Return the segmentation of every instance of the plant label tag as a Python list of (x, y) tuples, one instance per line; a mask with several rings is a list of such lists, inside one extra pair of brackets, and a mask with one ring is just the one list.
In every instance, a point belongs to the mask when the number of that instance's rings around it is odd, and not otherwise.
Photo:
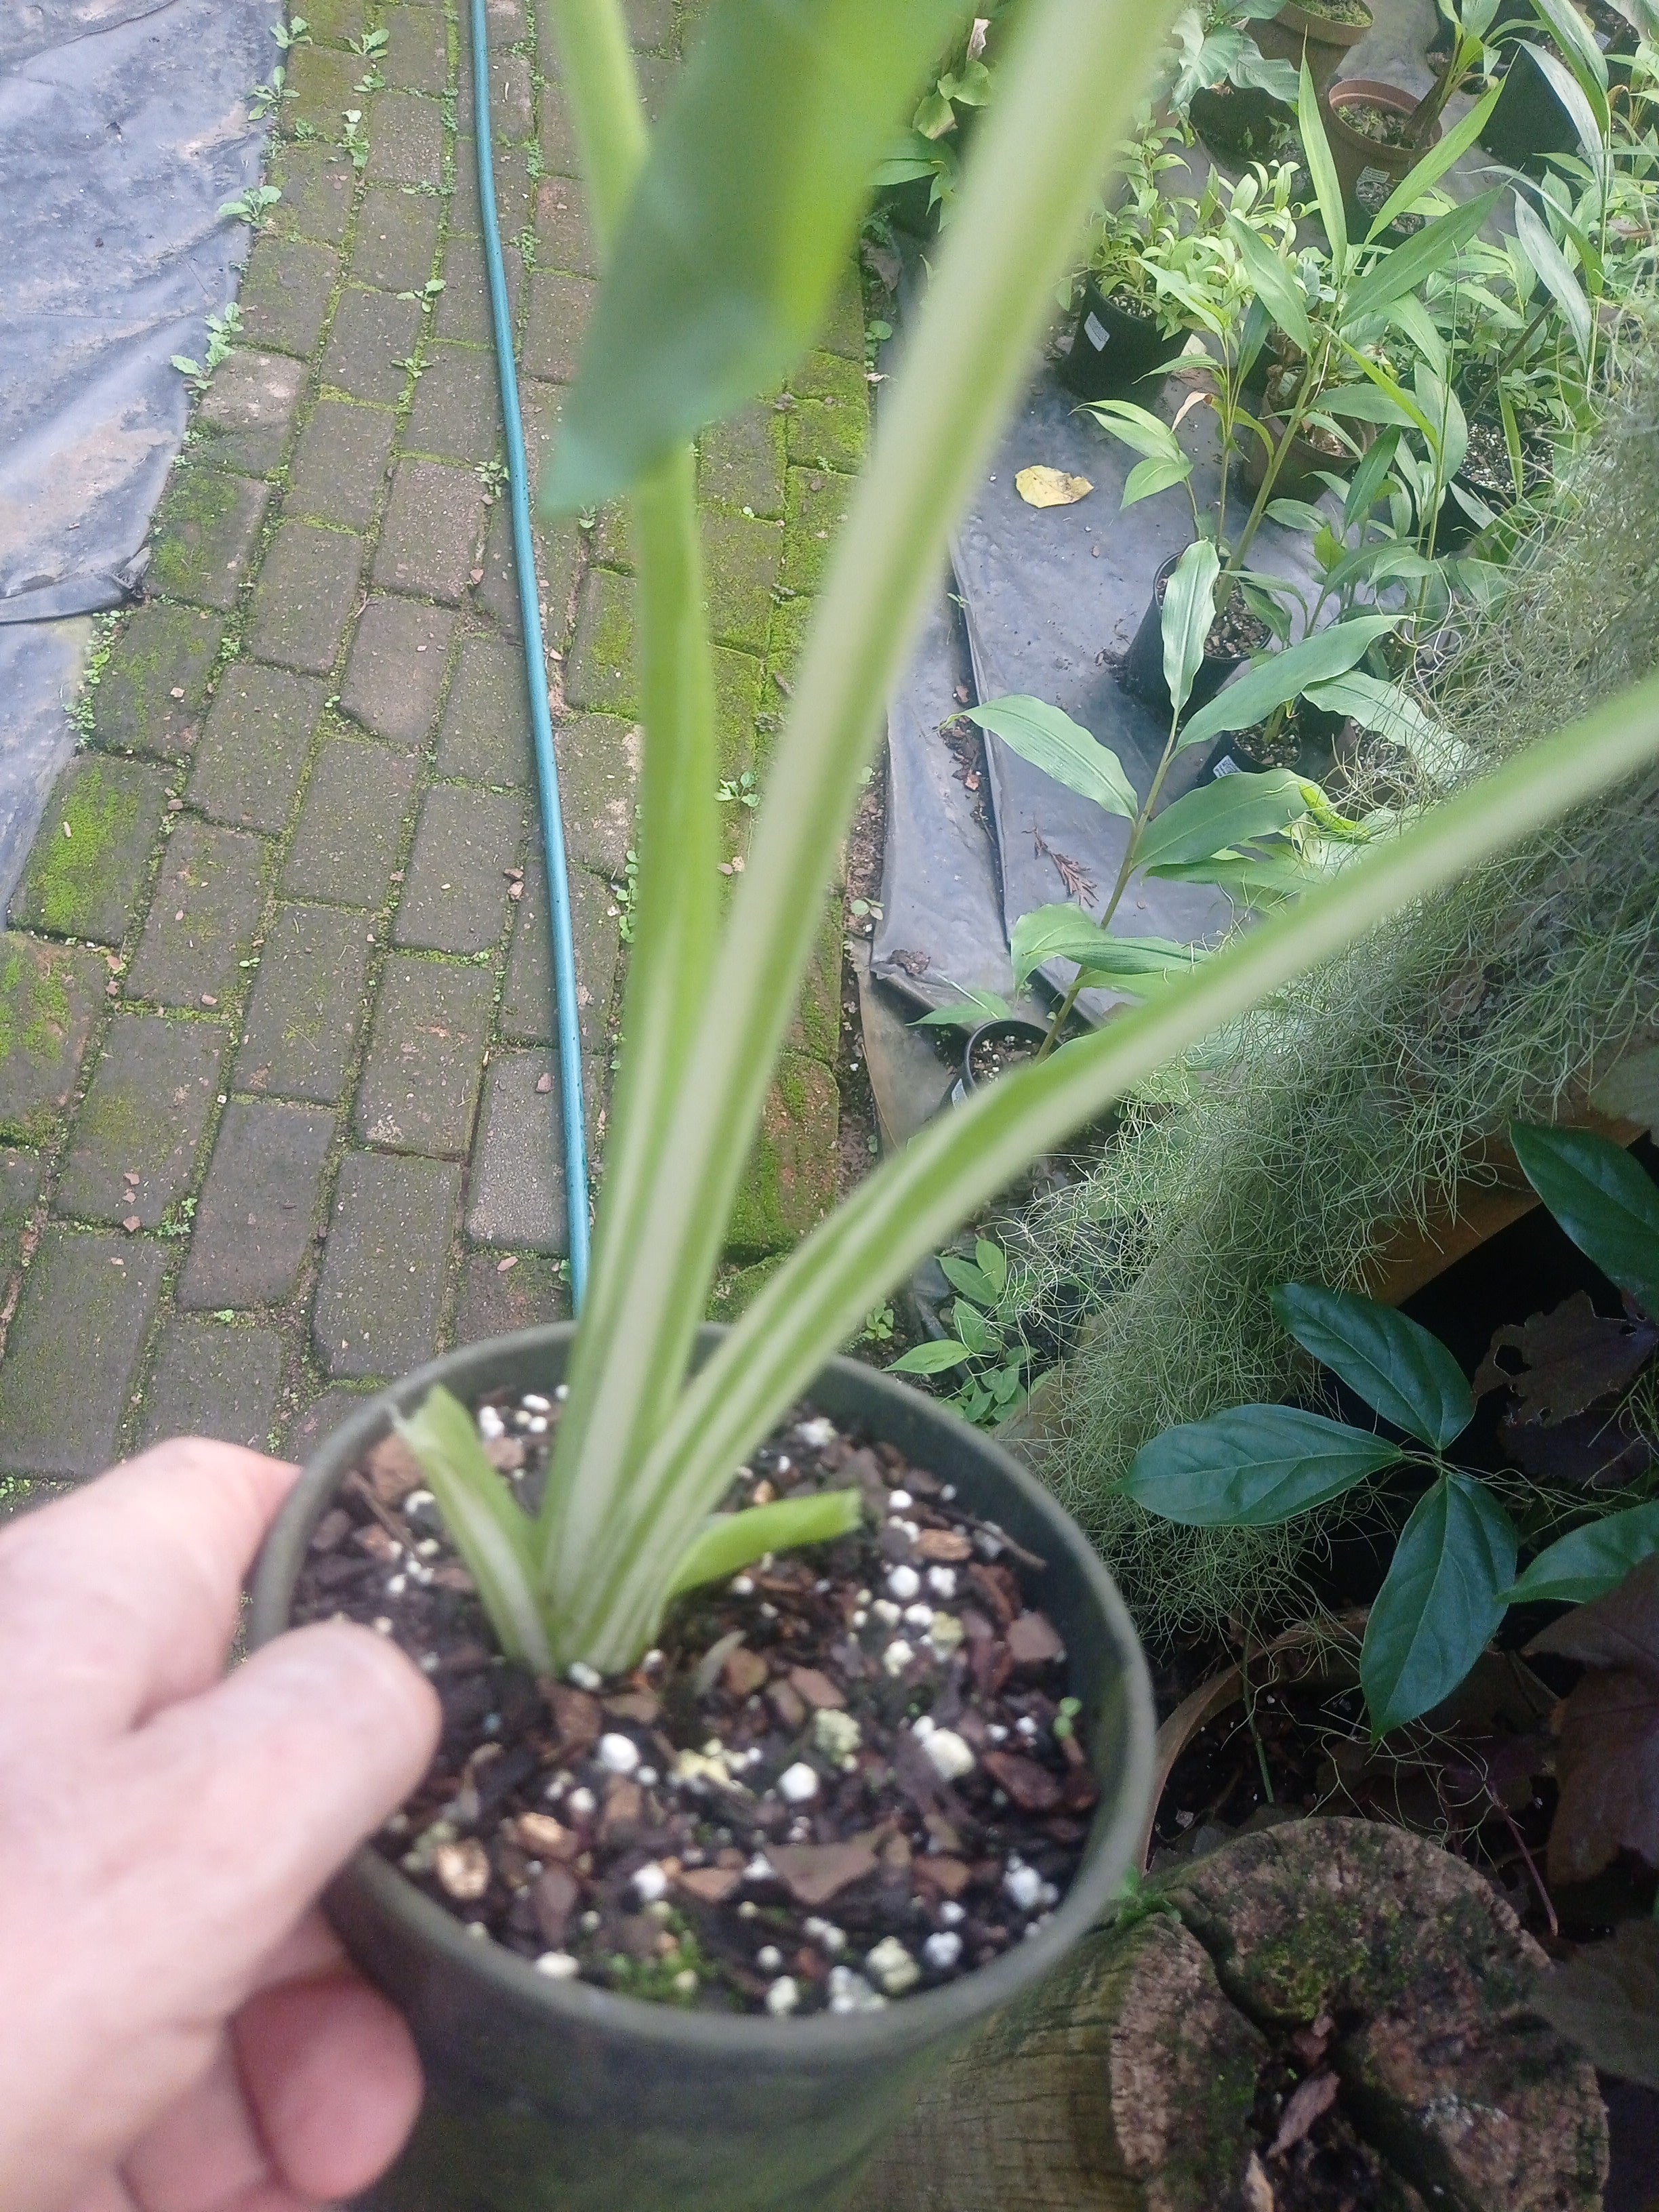
[(1085, 334), (1091, 345), (1097, 352), (1104, 350), (1109, 340), (1109, 333), (1092, 312), (1086, 316), (1084, 325)]
[(1239, 763), (1229, 754), (1224, 756), (1214, 763), (1212, 772), (1212, 777), (1218, 779), (1223, 776), (1241, 772)]

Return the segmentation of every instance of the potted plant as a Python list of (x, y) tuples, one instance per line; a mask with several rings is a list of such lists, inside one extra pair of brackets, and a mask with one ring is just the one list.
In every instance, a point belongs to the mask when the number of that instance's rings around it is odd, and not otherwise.
[[(780, 376), (810, 343), (850, 252), (870, 168), (941, 40), (940, 9), (815, 13), (812, 40), (775, 4), (717, 0), (648, 155), (619, 9), (589, 0), (557, 18), (607, 270), (544, 497), (560, 514), (630, 494), (642, 616), (644, 718), (638, 909), (594, 1261), (577, 1325), (463, 1351), (367, 1403), (304, 1474), (260, 1566), (252, 1633), (267, 1639), (290, 1620), (297, 1573), (340, 1496), (381, 1525), (353, 1476), (398, 1418), (428, 1478), (437, 1529), (415, 1549), (398, 1602), (445, 1587), (487, 1632), (452, 1671), (485, 1691), (455, 1701), (447, 1834), (416, 1836), (459, 1917), (380, 1852), (361, 1855), (328, 1899), (352, 1953), (406, 2010), (428, 2068), (428, 2118), (382, 2204), (783, 2212), (836, 2204), (922, 2075), (972, 2023), (1054, 1964), (1112, 1893), (1141, 1812), (1152, 1733), (1145, 1676), (1110, 1584), (1057, 1508), (988, 1444), (886, 1378), (839, 1368), (832, 1356), (881, 1297), (1031, 1158), (1292, 975), (1659, 752), (1659, 687), (1639, 688), (1484, 779), (1100, 1034), (991, 1085), (926, 1128), (784, 1262), (723, 1338), (698, 1334), (730, 1211), (887, 696), (928, 603), (949, 540), (1012, 405), (1105, 144), (1121, 135), (1163, 26), (1156, 12), (1034, 4), (893, 392), (878, 461), (854, 501), (769, 770), (746, 871), (726, 905), (719, 860), (711, 650), (702, 610), (690, 435)], [(601, 1699), (598, 1762), (624, 1781), (629, 1758), (603, 1738), (655, 1728), (647, 1657), (679, 1590), (727, 1581), (744, 1563), (809, 1542), (866, 1542), (865, 1496), (902, 1516), (881, 1474), (905, 1460), (935, 1484), (944, 1520), (1001, 1522), (975, 1550), (1006, 1626), (1041, 1608), (1020, 1640), (1031, 1664), (1070, 1667), (1077, 1710), (1051, 1699), (1043, 1753), (1100, 1796), (1070, 1888), (1035, 1936), (976, 1971), (878, 2008), (848, 1990), (848, 2017), (705, 2016), (651, 1980), (657, 2003), (532, 1963), (490, 1936), (491, 1885), (509, 1876), (476, 1831), (526, 1778), (491, 1741), (514, 1725), (574, 1748), (587, 1715), (574, 1697)], [(804, 1394), (872, 1439), (872, 1479), (720, 1513), (735, 1479)], [(903, 1671), (881, 1660), (907, 1771), (925, 1798), (961, 1760), (954, 1743), (927, 1753)], [(520, 1501), (483, 1410), (509, 1401), (543, 1456), (541, 1502)], [(568, 1822), (554, 1810), (513, 1838), (517, 1875), (563, 1848)], [(620, 1875), (644, 1917), (683, 1877), (659, 1862), (646, 1884)], [(919, 1858), (897, 1814), (879, 1843), (900, 1882)], [(1030, 1779), (1004, 1745), (1009, 1801)], [(482, 0), (475, 0), (474, 59), (485, 67)], [(1038, 1903), (1026, 1866), (1010, 1898)], [(584, 1836), (595, 1808), (565, 1806)], [(886, 1995), (907, 1979), (890, 1953)]]
[(1234, 160), (1263, 159), (1276, 154), (1287, 137), (1297, 95), (1297, 71), (1287, 60), (1266, 58), (1249, 27), (1279, 15), (1284, 0), (1208, 0), (1208, 5), (1185, 7), (1172, 28), (1179, 60), (1166, 97), (1174, 112), (1186, 115), (1207, 145)]
[[(1346, 207), (1356, 216), (1363, 214), (1358, 195), (1359, 179), (1367, 170), (1376, 170), (1397, 185), (1440, 137), (1443, 111), (1451, 94), (1478, 71), (1489, 70), (1495, 55), (1487, 36), (1493, 29), (1503, 0), (1437, 0), (1446, 27), (1446, 42), (1436, 77), (1428, 92), (1417, 99), (1390, 84), (1367, 79), (1346, 79), (1331, 85), (1324, 99), (1328, 132)], [(1488, 125), (1497, 93), (1483, 119)]]
[(1072, 283), (1074, 295), (1081, 285), (1071, 345), (1059, 372), (1068, 388), (1085, 399), (1096, 400), (1122, 394), (1163, 375), (1185, 331), (1178, 308), (1154, 274), (1159, 258), (1196, 224), (1198, 202), (1164, 191), (1160, 180), (1185, 163), (1179, 151), (1187, 137), (1179, 123), (1149, 123), (1122, 150), (1121, 198), (1097, 207), (1089, 227), (1083, 268)]
[(1261, 25), (1255, 37), (1263, 55), (1285, 62), (1296, 70), (1307, 68), (1317, 93), (1322, 94), (1352, 48), (1369, 34), (1374, 22), (1367, 0), (1287, 0), (1287, 4)]

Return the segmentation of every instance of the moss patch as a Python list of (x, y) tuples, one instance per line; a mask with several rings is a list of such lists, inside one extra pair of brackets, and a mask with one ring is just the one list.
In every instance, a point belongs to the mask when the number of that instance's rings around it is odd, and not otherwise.
[(757, 1260), (780, 1252), (797, 1241), (827, 1214), (836, 1197), (839, 1097), (834, 1077), (824, 1065), (803, 1054), (784, 1054), (764, 1109), (762, 1127), (735, 1204), (726, 1251), (738, 1261)]
[(781, 581), (787, 591), (811, 592), (819, 588), (828, 562), (832, 542), (845, 519), (854, 487), (851, 478), (828, 470), (791, 467), (787, 480), (785, 551)]
[(96, 690), (93, 720), (99, 744), (164, 757), (189, 752), (223, 635), (223, 620), (211, 612), (182, 605), (151, 603), (136, 609), (112, 645)]
[(119, 944), (125, 933), (144, 877), (165, 802), (165, 787), (161, 770), (91, 753), (76, 760), (56, 788), (12, 910), (14, 918), (27, 927), (112, 945)]
[(708, 608), (712, 636), (719, 642), (759, 655), (767, 650), (775, 594), (781, 562), (783, 531), (780, 525), (720, 509), (708, 509), (702, 515)]
[(638, 713), (639, 690), (633, 624), (634, 587), (631, 580), (609, 569), (595, 567), (584, 580), (579, 594), (574, 643), (567, 671), (566, 696), (570, 704), (581, 708), (633, 718)]

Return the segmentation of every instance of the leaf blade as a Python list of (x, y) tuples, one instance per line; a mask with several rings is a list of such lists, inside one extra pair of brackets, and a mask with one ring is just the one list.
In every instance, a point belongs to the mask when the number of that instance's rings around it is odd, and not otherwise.
[(1527, 1179), (1566, 1235), (1617, 1286), (1636, 1297), (1650, 1313), (1659, 1312), (1659, 1188), (1632, 1158), (1613, 1141), (1585, 1130), (1534, 1127), (1512, 1123), (1509, 1138)]
[(1432, 1449), (1444, 1450), (1468, 1425), (1476, 1410), (1468, 1383), (1445, 1346), (1409, 1316), (1375, 1301), (1316, 1286), (1291, 1283), (1279, 1286), (1270, 1295), (1274, 1313), (1294, 1340), (1359, 1395), (1376, 1413)]
[(1334, 623), (1249, 666), (1188, 721), (1182, 732), (1182, 750), (1227, 732), (1247, 728), (1313, 684), (1344, 674), (1357, 665), (1373, 641), (1397, 629), (1399, 617), (1376, 614)]
[(1217, 548), (1208, 539), (1200, 538), (1185, 548), (1165, 586), (1161, 619), (1164, 670), (1174, 718), (1178, 718), (1186, 704), (1204, 655), (1205, 647), (1215, 616), (1214, 592), (1220, 566)]
[(1012, 695), (963, 710), (965, 718), (999, 738), (1022, 758), (1080, 796), (1092, 799), (1109, 812), (1133, 820), (1139, 802), (1116, 754), (1056, 707), (1026, 695)]
[(671, 1596), (733, 1574), (769, 1553), (828, 1541), (855, 1532), (864, 1519), (862, 1494), (854, 1487), (805, 1497), (788, 1498), (734, 1513), (712, 1516), (684, 1554), (671, 1586)]
[(1634, 1567), (1659, 1550), (1659, 1499), (1592, 1522), (1565, 1534), (1538, 1555), (1504, 1595), (1510, 1603), (1541, 1601), (1577, 1604), (1589, 1603), (1616, 1588)]
[(1360, 1676), (1374, 1740), (1431, 1709), (1459, 1686), (1504, 1616), (1505, 1591), (1513, 1581), (1517, 1537), (1508, 1516), (1482, 1483), (1450, 1470), (1419, 1501), (1401, 1533), (1387, 1577), (1370, 1611), (1361, 1650)]
[(1398, 1449), (1389, 1443), (1311, 1412), (1280, 1406), (1251, 1404), (1170, 1429), (1139, 1450), (1122, 1480), (1123, 1492), (1147, 1510), (1186, 1527), (1267, 1527), (1329, 1502), (1398, 1460)]

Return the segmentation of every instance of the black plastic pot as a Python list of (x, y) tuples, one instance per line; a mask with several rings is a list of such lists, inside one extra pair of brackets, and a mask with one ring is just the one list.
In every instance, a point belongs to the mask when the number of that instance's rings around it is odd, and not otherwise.
[[(1180, 556), (1170, 556), (1158, 570), (1149, 604), (1120, 669), (1120, 683), (1133, 696), (1166, 719), (1171, 712), (1171, 702), (1164, 674), (1162, 620), (1164, 589)], [(1185, 712), (1191, 714), (1210, 701), (1247, 654), (1215, 655), (1206, 652), (1195, 675)]]
[[(354, 1960), (408, 2019), (425, 2065), (428, 2097), (415, 2137), (390, 2175), (357, 2201), (363, 2212), (831, 2212), (846, 2201), (867, 2157), (903, 2116), (925, 2077), (988, 2015), (1048, 1974), (1103, 1912), (1132, 1853), (1149, 1798), (1154, 1732), (1150, 1685), (1130, 1619), (1099, 1559), (1053, 1498), (986, 1436), (896, 1379), (850, 1360), (832, 1359), (812, 1388), (814, 1402), (953, 1482), (962, 1500), (1048, 1562), (1028, 1588), (1066, 1640), (1101, 1796), (1082, 1867), (1068, 1894), (1038, 1935), (988, 1967), (946, 1987), (872, 2014), (787, 2021), (680, 2012), (574, 1982), (550, 1982), (506, 1948), (477, 1941), (375, 1852), (362, 1850), (329, 1890), (325, 1908)], [(563, 1374), (574, 1330), (563, 1323), (458, 1349), (371, 1400), (328, 1439), (305, 1470), (260, 1558), (253, 1589), (250, 1638), (257, 1646), (283, 1632), (311, 1532), (360, 1455), (440, 1380), (466, 1401), (495, 1387), (548, 1390)], [(706, 1358), (721, 1333), (707, 1328), (698, 1347)]]
[[(1295, 708), (1295, 725), (1302, 741), (1294, 767), (1296, 772), (1318, 778), (1328, 770), (1334, 756), (1335, 743), (1346, 718), (1303, 700)], [(1258, 757), (1252, 749), (1252, 741), (1259, 733), (1255, 729), (1220, 736), (1211, 748), (1198, 781), (1204, 785), (1234, 773), (1260, 774), (1274, 765)]]
[(1060, 379), (1073, 392), (1087, 400), (1131, 396), (1147, 381), (1170, 356), (1175, 343), (1161, 332), (1155, 319), (1130, 312), (1105, 296), (1091, 278), (1086, 284), (1069, 353), (1058, 367)]
[(933, 237), (939, 228), (940, 205), (933, 198), (933, 178), (930, 173), (885, 187), (880, 194), (880, 203), (894, 226), (918, 238)]
[(1193, 129), (1207, 147), (1224, 156), (1242, 161), (1269, 158), (1283, 142), (1291, 119), (1288, 109), (1260, 88), (1224, 83), (1195, 91), (1188, 107)]
[(1513, 47), (1498, 98), (1480, 140), (1486, 150), (1508, 166), (1528, 173), (1541, 173), (1550, 155), (1576, 153), (1579, 145), (1577, 131), (1550, 82), (1533, 57), (1530, 45), (1522, 40)]
[(1017, 1018), (1001, 1018), (979, 1024), (968, 1034), (963, 1048), (961, 1071), (946, 1097), (946, 1106), (960, 1105), (968, 1095), (983, 1085), (982, 1080), (974, 1073), (973, 1059), (975, 1049), (981, 1042), (991, 1042), (1018, 1047), (1041, 1048), (1048, 1034), (1047, 1029)]

